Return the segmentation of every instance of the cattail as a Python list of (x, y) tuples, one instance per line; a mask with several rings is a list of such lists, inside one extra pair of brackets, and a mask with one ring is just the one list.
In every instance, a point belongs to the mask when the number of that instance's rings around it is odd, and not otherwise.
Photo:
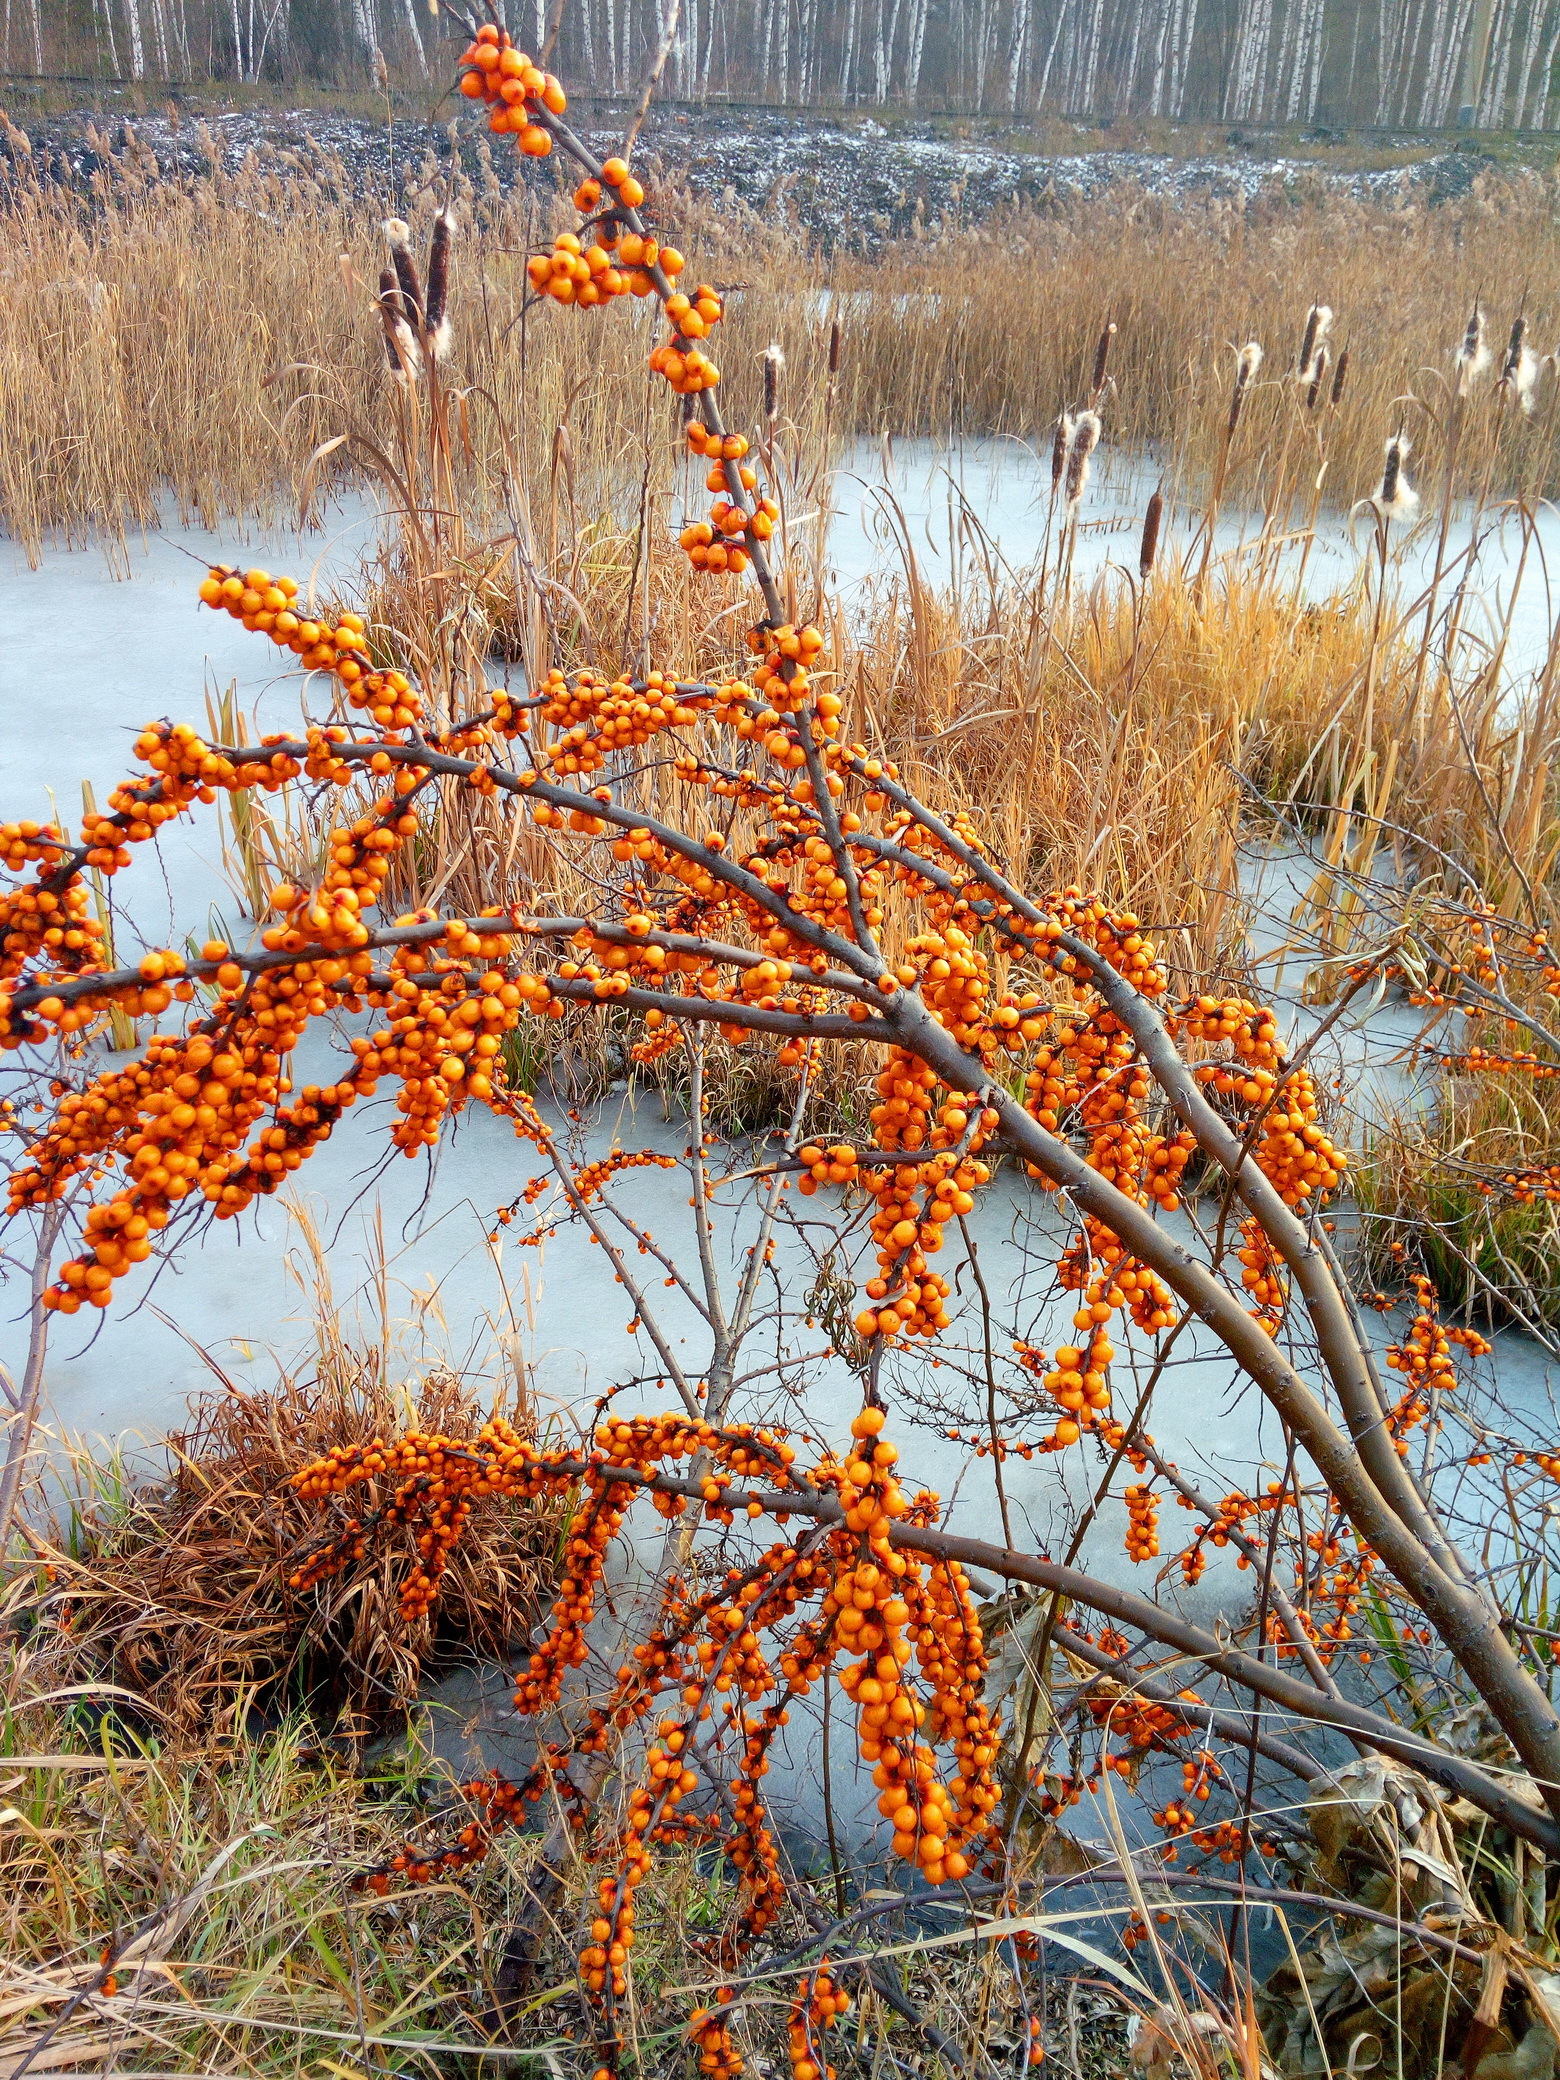
[(1146, 580), (1152, 571), (1155, 563), (1164, 505), (1162, 493), (1157, 489), (1150, 499), (1146, 510), (1140, 546), (1140, 576)]
[(445, 359), (450, 344), (451, 328), (447, 313), (452, 248), (456, 227), (452, 213), (446, 208), (436, 216), (432, 232), (427, 279), (427, 322), (434, 360)]
[(1099, 416), (1091, 410), (1085, 410), (1076, 416), (1068, 446), (1065, 486), (1065, 499), (1069, 514), (1075, 514), (1087, 485), (1090, 457), (1102, 434)]
[(837, 376), (840, 367), (842, 354), (842, 329), (837, 319), (831, 322), (828, 353), (828, 372), (831, 379)]
[(1350, 362), (1350, 350), (1346, 348), (1340, 353), (1334, 373), (1330, 396), (1330, 405), (1334, 410), (1340, 405), (1344, 390)]
[(1373, 503), (1382, 520), (1404, 517), (1418, 506), (1418, 496), (1408, 481), (1405, 465), (1411, 447), (1408, 438), (1400, 432), (1385, 443), (1383, 476), (1380, 488)]
[(1053, 500), (1059, 489), (1063, 474), (1074, 425), (1071, 415), (1063, 411), (1056, 422), (1051, 459), (1051, 485)]
[(1108, 360), (1112, 341), (1117, 331), (1117, 324), (1113, 321), (1107, 323), (1099, 337), (1096, 350), (1091, 383), (1091, 400), (1097, 404), (1104, 395), (1107, 378)]
[(411, 251), (409, 226), (402, 220), (394, 218), (385, 221), (383, 226), (399, 286), (405, 317), (415, 326), (420, 326), (423, 316), (423, 297), (415, 260)]
[(1470, 393), (1473, 382), (1489, 364), (1490, 354), (1485, 335), (1485, 320), (1481, 305), (1476, 302), (1468, 320), (1463, 341), (1456, 358), (1457, 395), (1465, 399)]
[(1260, 367), (1263, 357), (1263, 349), (1259, 343), (1252, 339), (1240, 350), (1227, 427), (1227, 437), (1233, 438), (1239, 423), (1248, 387)]
[(764, 393), (764, 416), (772, 425), (778, 415), (779, 403), (780, 379), (785, 363), (783, 351), (779, 343), (771, 343), (765, 353), (763, 361)]
[[(1524, 344), (1526, 327), (1525, 316), (1519, 314), (1512, 325), (1498, 383), (1501, 392), (1508, 395), (1515, 393), (1521, 398), (1520, 381), (1524, 356), (1530, 363), (1532, 358)], [(1533, 377), (1530, 371), (1526, 386), (1531, 395)]]
[(1308, 412), (1314, 412), (1317, 406), (1329, 364), (1329, 356), (1327, 346), (1323, 345), (1316, 349), (1311, 380), (1306, 399), (1306, 408)]
[(401, 290), (394, 272), (387, 268), (380, 271), (378, 306), (384, 333), (388, 365), (393, 375), (402, 382), (414, 380), (420, 369), (420, 357), (416, 339), (405, 317)]
[(1309, 310), (1296, 371), (1298, 379), (1303, 382), (1312, 377), (1317, 359), (1324, 351), (1333, 316), (1331, 307), (1314, 303)]

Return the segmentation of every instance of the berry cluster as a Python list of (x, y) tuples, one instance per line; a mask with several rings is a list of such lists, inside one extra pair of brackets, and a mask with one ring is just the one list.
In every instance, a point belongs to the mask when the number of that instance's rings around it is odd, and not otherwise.
[(543, 157), (552, 152), (552, 134), (539, 118), (544, 114), (562, 116), (568, 104), (560, 81), (533, 64), (528, 55), (513, 45), (505, 29), (489, 22), (481, 27), (460, 58), (459, 91), (469, 99), (482, 101), (489, 109), (489, 128), (496, 134), (514, 134), (520, 150), (528, 156)]

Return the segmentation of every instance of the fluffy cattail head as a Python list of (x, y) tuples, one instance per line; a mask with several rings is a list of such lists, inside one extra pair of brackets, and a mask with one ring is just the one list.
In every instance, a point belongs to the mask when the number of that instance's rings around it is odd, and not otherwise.
[(1110, 348), (1118, 327), (1113, 320), (1106, 324), (1098, 339), (1090, 386), (1091, 398), (1096, 405), (1104, 395), (1107, 379)]
[(1055, 428), (1051, 458), (1051, 485), (1053, 498), (1059, 489), (1073, 432), (1074, 423), (1070, 414), (1064, 411), (1058, 417)]
[(1317, 359), (1324, 351), (1333, 316), (1331, 308), (1323, 304), (1313, 304), (1308, 313), (1297, 366), (1297, 376), (1303, 382), (1314, 378)]
[(1516, 366), (1510, 379), (1519, 405), (1524, 414), (1531, 416), (1535, 408), (1538, 382), (1543, 364), (1524, 343), (1520, 348)]
[(1229, 436), (1233, 436), (1238, 426), (1248, 388), (1260, 368), (1263, 357), (1263, 349), (1258, 341), (1250, 340), (1242, 347), (1238, 356), (1236, 376), (1232, 394), (1227, 429)]
[(1097, 414), (1089, 409), (1076, 416), (1066, 455), (1065, 498), (1069, 513), (1075, 513), (1088, 482), (1090, 457), (1100, 438), (1102, 424)]
[(1385, 443), (1383, 473), (1380, 488), (1373, 503), (1382, 521), (1405, 517), (1418, 506), (1418, 497), (1408, 480), (1405, 467), (1411, 444), (1406, 436), (1399, 432)]
[(1469, 395), (1473, 382), (1487, 367), (1491, 358), (1485, 335), (1485, 320), (1482, 308), (1476, 301), (1469, 318), (1462, 343), (1457, 353), (1455, 364), (1458, 396), (1465, 398)]
[(765, 353), (763, 361), (764, 391), (764, 416), (770, 423), (776, 419), (779, 407), (780, 382), (785, 363), (783, 351), (779, 343), (771, 343)]
[(1155, 563), (1163, 514), (1164, 503), (1162, 493), (1157, 489), (1150, 499), (1146, 510), (1140, 546), (1140, 576), (1146, 580), (1152, 571)]
[(1524, 339), (1526, 327), (1525, 316), (1519, 315), (1512, 325), (1498, 383), (1503, 391), (1509, 391), (1514, 385), (1524, 350)]
[(1312, 365), (1311, 378), (1306, 398), (1306, 410), (1313, 413), (1317, 407), (1329, 364), (1329, 353), (1325, 344), (1316, 348)]
[(384, 334), (388, 366), (396, 379), (404, 383), (413, 382), (420, 371), (421, 361), (417, 340), (405, 316), (402, 292), (395, 272), (387, 267), (380, 272), (378, 306)]
[(420, 325), (423, 315), (423, 295), (414, 257), (411, 250), (409, 227), (402, 219), (392, 218), (385, 221), (383, 227), (397, 279), (406, 318), (414, 325)]
[(442, 360), (447, 354), (451, 335), (448, 311), (452, 249), (456, 228), (452, 213), (446, 208), (436, 216), (432, 232), (427, 279), (427, 321), (434, 358)]

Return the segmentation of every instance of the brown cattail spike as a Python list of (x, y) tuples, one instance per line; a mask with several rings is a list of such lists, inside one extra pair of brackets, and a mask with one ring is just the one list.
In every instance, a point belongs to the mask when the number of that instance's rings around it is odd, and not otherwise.
[(1152, 571), (1156, 560), (1159, 536), (1163, 517), (1164, 503), (1162, 493), (1157, 489), (1149, 500), (1145, 515), (1140, 547), (1140, 576), (1146, 580)]
[(1117, 331), (1116, 323), (1112, 321), (1106, 324), (1099, 337), (1096, 349), (1090, 389), (1092, 402), (1097, 404), (1104, 395), (1107, 378), (1109, 355), (1112, 341)]
[(842, 350), (842, 330), (838, 320), (831, 321), (828, 355), (828, 371), (831, 378), (837, 376), (840, 367)]
[(1073, 422), (1070, 415), (1064, 411), (1057, 419), (1053, 440), (1051, 460), (1051, 485), (1053, 498), (1060, 487), (1073, 428)]
[(450, 338), (450, 326), (447, 314), (455, 223), (451, 212), (445, 208), (436, 216), (432, 232), (427, 279), (427, 323), (435, 359), (443, 359), (448, 350)]
[(1526, 325), (1525, 317), (1519, 315), (1512, 324), (1500, 378), (1501, 387), (1508, 387), (1514, 382), (1521, 362)]
[(1328, 349), (1323, 345), (1316, 350), (1311, 381), (1308, 390), (1306, 400), (1306, 408), (1308, 412), (1314, 412), (1318, 403), (1329, 363)]
[(1468, 320), (1462, 344), (1456, 356), (1457, 395), (1461, 398), (1468, 397), (1473, 382), (1489, 364), (1490, 355), (1485, 336), (1485, 321), (1482, 307), (1476, 302)]
[(1404, 434), (1398, 432), (1385, 445), (1382, 482), (1374, 503), (1378, 514), (1383, 522), (1396, 517), (1405, 517), (1418, 506), (1418, 496), (1408, 481), (1405, 464), (1410, 450), (1410, 442)]
[(1350, 361), (1350, 350), (1346, 347), (1339, 355), (1333, 378), (1329, 400), (1331, 408), (1335, 409), (1340, 405), (1344, 392)]
[(1227, 425), (1227, 436), (1232, 438), (1238, 427), (1249, 386), (1261, 365), (1264, 350), (1257, 341), (1251, 340), (1240, 350)]
[(764, 416), (772, 425), (778, 415), (780, 380), (784, 365), (784, 352), (778, 343), (772, 343), (765, 353), (763, 363), (764, 385)]
[(411, 251), (409, 226), (402, 220), (393, 217), (384, 223), (383, 228), (395, 270), (407, 319), (415, 325), (420, 325), (423, 317), (423, 297), (415, 260)]
[(389, 268), (380, 271), (378, 305), (385, 341), (388, 366), (395, 377), (403, 383), (414, 381), (420, 370), (420, 354), (415, 336), (405, 318), (402, 294), (395, 273)]
[(1310, 380), (1315, 374), (1317, 361), (1322, 355), (1334, 314), (1326, 304), (1313, 304), (1308, 313), (1296, 371), (1298, 379), (1303, 382)]
[(1067, 450), (1065, 496), (1069, 513), (1076, 513), (1088, 481), (1090, 457), (1100, 438), (1101, 423), (1097, 414), (1088, 409), (1076, 416)]

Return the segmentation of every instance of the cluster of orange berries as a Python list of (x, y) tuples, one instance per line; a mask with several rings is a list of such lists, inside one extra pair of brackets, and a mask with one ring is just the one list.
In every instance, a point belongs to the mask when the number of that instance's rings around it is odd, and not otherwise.
[[(750, 650), (762, 659), (753, 672), (754, 691), (781, 713), (794, 713), (804, 706), (811, 687), (811, 670), (826, 644), (822, 632), (810, 623), (799, 627), (787, 623), (771, 629), (756, 628), (746, 637)], [(822, 733), (831, 737), (838, 732), (824, 726)], [(825, 722), (832, 718), (824, 710)]]
[(835, 2080), (835, 2068), (827, 2063), (813, 2033), (831, 2028), (836, 2019), (849, 2011), (852, 2002), (849, 1993), (836, 1985), (826, 1957), (817, 1968), (802, 1978), (788, 2016), (788, 2048), (793, 2080)]
[(1128, 1512), (1128, 1525), (1126, 1533), (1126, 1552), (1136, 1563), (1157, 1557), (1160, 1550), (1158, 1534), (1158, 1501), (1151, 1486), (1140, 1483), (1129, 1485), (1123, 1493)]
[(696, 342), (684, 340), (680, 333), (674, 333), (673, 338), (654, 349), (649, 359), (650, 369), (664, 377), (673, 391), (679, 395), (693, 396), (716, 387), (721, 379), (721, 372)]
[[(892, 1544), (896, 1522), (935, 1520), (935, 1497), (905, 1498), (881, 1409), (865, 1407), (854, 1421), (848, 1455), (822, 1455), (804, 1474), (782, 1434), (749, 1425), (721, 1427), (672, 1415), (603, 1418), (585, 1460), (538, 1448), (497, 1417), (469, 1444), (423, 1433), (335, 1448), (293, 1479), (299, 1494), (338, 1511), (336, 1534), (289, 1577), (300, 1592), (325, 1579), (398, 1525), (414, 1533), (418, 1560), (400, 1595), (407, 1617), (424, 1615), (469, 1512), (490, 1497), (579, 1496), (561, 1548), (563, 1571), (546, 1635), (517, 1680), (516, 1709), (532, 1715), (556, 1705), (568, 1672), (581, 1664), (609, 1553), (635, 1492), (661, 1481), (656, 1505), (672, 1516), (689, 1507), (677, 1462), (703, 1454), (708, 1468), (695, 1493), (707, 1520), (730, 1523), (733, 1482), (837, 1497), (843, 1522), (810, 1534), (808, 1547), (779, 1544), (694, 1599), (669, 1582), (659, 1623), (618, 1671), (615, 1689), (565, 1747), (553, 1747), (520, 1787), (496, 1779), (466, 1788), (478, 1810), (442, 1849), (402, 1851), (363, 1881), (381, 1897), (395, 1881), (424, 1882), (476, 1860), (501, 1824), (515, 1824), (551, 1780), (567, 1798), (569, 1755), (603, 1750), (613, 1728), (632, 1727), (667, 1690), (682, 1701), (679, 1715), (659, 1718), (635, 1780), (579, 1963), (584, 1992), (602, 2011), (609, 2054), (634, 1942), (634, 1896), (657, 1847), (708, 1823), (683, 1815), (699, 1781), (693, 1735), (700, 1720), (722, 1711), (740, 1742), (735, 1827), (724, 1845), (745, 1889), (738, 1948), (762, 1932), (783, 1904), (784, 1887), (759, 1788), (771, 1742), (787, 1722), (789, 1701), (834, 1678), (856, 1707), (861, 1756), (870, 1763), (896, 1851), (933, 1884), (963, 1879), (996, 1805), (997, 1730), (979, 1695), (985, 1660), (979, 1612), (958, 1563), (926, 1564)], [(739, 2069), (721, 2004), (692, 2020), (702, 2071), (733, 2078)], [(807, 2028), (846, 2006), (820, 1972)], [(376, 1509), (343, 1514), (343, 1500), (362, 1487), (389, 1490)], [(802, 1620), (778, 1650), (765, 1648), (765, 1637), (794, 1617)], [(951, 1750), (958, 1771), (944, 1783), (932, 1742)], [(911, 1666), (918, 1663), (926, 1694), (918, 1697)]]
[(546, 157), (552, 149), (551, 133), (535, 118), (543, 111), (559, 117), (566, 111), (567, 98), (558, 79), (534, 65), (528, 55), (514, 46), (506, 31), (491, 23), (483, 25), (461, 56), (460, 91), (467, 98), (484, 102), (489, 107), (489, 128), (496, 134), (514, 133), (521, 151), (530, 156)]
[(1199, 1080), (1216, 1091), (1263, 1113), (1261, 1139), (1253, 1153), (1258, 1166), (1291, 1208), (1300, 1206), (1309, 1198), (1337, 1187), (1348, 1160), (1318, 1123), (1319, 1105), (1314, 1082), (1305, 1066), (1286, 1073), (1277, 1042), (1277, 1028), (1271, 1012), (1239, 999), (1220, 1000), (1203, 995), (1182, 1012), (1179, 1028), (1185, 1037), (1229, 1048), (1232, 1059), (1201, 1063), (1195, 1072)]
[(1389, 1346), (1385, 1356), (1386, 1367), (1403, 1375), (1406, 1389), (1388, 1416), (1388, 1427), (1399, 1456), (1407, 1456), (1409, 1434), (1426, 1416), (1436, 1396), (1455, 1394), (1457, 1380), (1451, 1345), (1460, 1343), (1473, 1357), (1487, 1355), (1493, 1346), (1475, 1330), (1463, 1328), (1446, 1329), (1439, 1320), (1437, 1296), (1432, 1282), (1421, 1274), (1411, 1274), (1409, 1282), (1418, 1301), (1418, 1312), (1403, 1343)]
[[(989, 1166), (971, 1158), (947, 1153), (922, 1162), (860, 1171), (861, 1186), (878, 1201), (870, 1223), (880, 1271), (864, 1288), (870, 1304), (856, 1316), (855, 1328), (862, 1337), (932, 1336), (948, 1325), (949, 1282), (929, 1267), (925, 1257), (942, 1249), (944, 1224), (967, 1213), (973, 1205), (973, 1190), (989, 1180)], [(966, 1107), (955, 1102), (944, 1108), (944, 1134), (962, 1133)], [(948, 1126), (948, 1115), (958, 1116), (959, 1128)], [(996, 1115), (990, 1114), (988, 1131), (996, 1126)]]
[[(691, 2015), (688, 2028), (689, 2040), (698, 2052), (698, 2070), (710, 2080), (736, 2080), (743, 2070), (741, 2058), (736, 2051), (724, 2016), (726, 2006), (733, 1998), (732, 1988), (719, 1989), (717, 1999), (723, 2005), (715, 2010), (700, 2007)], [(603, 2068), (593, 2076), (593, 2080), (612, 2080)]]
[(245, 627), (265, 633), (277, 645), (292, 652), (306, 668), (328, 672), (339, 681), (350, 704), (386, 730), (404, 730), (420, 720), (423, 702), (404, 673), (397, 670), (379, 671), (371, 667), (365, 620), (354, 612), (342, 612), (335, 620), (298, 611), (298, 582), (288, 577), (274, 578), (259, 568), (240, 575), (224, 566), (213, 566), (199, 589), (202, 602), (239, 620)]

